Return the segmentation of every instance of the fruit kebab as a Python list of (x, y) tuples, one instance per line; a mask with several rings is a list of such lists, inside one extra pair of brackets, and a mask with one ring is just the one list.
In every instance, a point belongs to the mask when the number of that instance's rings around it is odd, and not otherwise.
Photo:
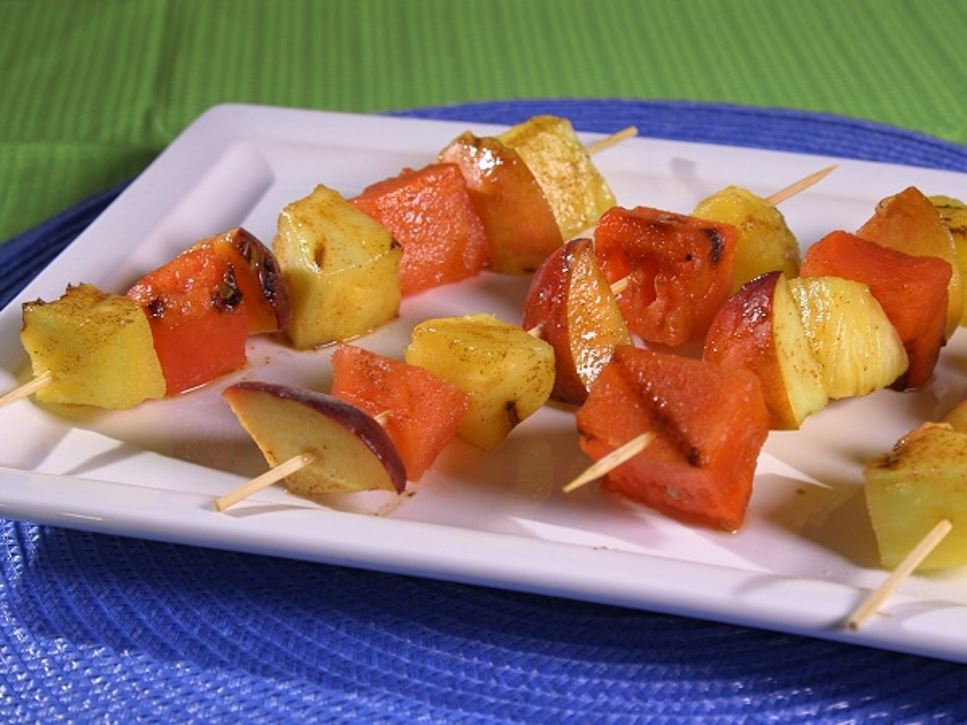
[[(949, 299), (961, 291), (951, 287), (951, 277), (958, 274), (947, 258), (929, 253), (917, 240), (924, 238), (935, 242), (946, 237), (937, 212), (915, 188), (882, 201), (870, 221), (853, 234), (840, 230), (830, 233), (807, 249), (798, 279), (788, 280), (784, 272), (775, 272), (747, 282), (720, 310), (706, 336), (703, 358), (720, 364), (744, 367), (759, 375), (775, 429), (797, 429), (807, 415), (824, 406), (828, 400), (863, 395), (887, 386), (897, 390), (918, 389), (929, 383), (946, 337), (946, 324), (960, 304)], [(875, 223), (880, 238), (902, 236), (907, 252), (877, 243), (867, 231)], [(911, 228), (907, 210), (913, 202), (920, 225)], [(952, 252), (952, 242), (948, 237), (946, 251)], [(893, 227), (894, 223), (904, 230), (901, 236)]]
[[(403, 269), (393, 267), (402, 263), (393, 238), (376, 224), (366, 228), (365, 220), (345, 213), (349, 205), (333, 191), (320, 187), (307, 198), (289, 205), (280, 216), (279, 231), (274, 244), (294, 299), (278, 319), (298, 347), (309, 347), (362, 334), (396, 315), (400, 303), (390, 279), (399, 273), (401, 288), (408, 289), (402, 281)], [(178, 261), (176, 268), (156, 273), (165, 280), (145, 278), (135, 292), (149, 309), (157, 350), (165, 359), (168, 376), (165, 389), (168, 394), (205, 382), (218, 374), (235, 369), (244, 362), (243, 335), (228, 335), (222, 345), (209, 345), (198, 358), (199, 365), (194, 368), (189, 355), (179, 355), (178, 336), (166, 333), (186, 326), (204, 324), (205, 317), (173, 321), (179, 314), (168, 293), (156, 295), (158, 284), (184, 283), (190, 277), (182, 267), (191, 263), (216, 278), (219, 270), (196, 250)], [(528, 148), (527, 139), (541, 138), (536, 148), (551, 147), (546, 138), (556, 139), (557, 145), (568, 147), (567, 140), (574, 140), (569, 124), (544, 116), (512, 129), (524, 142), (517, 145), (523, 150)], [(450, 191), (443, 195), (448, 201), (437, 206), (449, 220), (458, 219), (463, 239), (473, 237), (474, 219), (465, 198), (459, 198), (459, 184), (453, 182), (453, 168), (443, 164), (433, 177), (450, 178)], [(284, 288), (270, 254), (265, 250), (253, 260), (262, 281)], [(1, 399), (2, 403), (28, 395), (49, 384), (49, 376), (42, 376)], [(592, 152), (612, 145), (635, 131), (629, 129), (588, 147)], [(229, 278), (220, 295), (222, 312), (231, 312), (233, 297)], [(242, 328), (238, 315), (223, 315), (237, 331)], [(189, 305), (188, 289), (174, 293), (182, 300), (181, 307)], [(549, 152), (536, 167), (551, 166), (550, 158), (561, 159)], [(195, 336), (195, 347), (213, 339), (210, 335)], [(411, 208), (401, 218), (426, 218)], [(358, 208), (364, 198), (381, 197), (365, 194), (352, 202)], [(333, 260), (344, 262), (338, 269), (331, 269)], [(531, 159), (541, 157), (537, 151), (527, 151)], [(259, 266), (261, 258), (270, 260), (266, 266)], [(566, 194), (557, 191), (556, 198), (566, 198)], [(596, 185), (591, 182), (583, 182), (583, 188)], [(544, 189), (554, 188), (546, 181)], [(314, 310), (327, 310), (317, 316)], [(470, 254), (479, 259), (479, 251)], [(200, 290), (194, 285), (192, 295)], [(159, 317), (163, 305), (166, 313)]]
[(35, 393), (42, 402), (92, 405), (112, 409), (129, 408), (145, 400), (170, 395), (204, 383), (245, 363), (245, 341), (249, 335), (281, 330), (289, 316), (289, 298), (272, 253), (246, 230), (237, 229), (201, 241), (136, 283), (125, 295), (106, 294), (91, 285), (69, 286), (63, 297), (51, 302), (36, 301), (24, 303), (21, 340), (31, 360), (35, 379), (0, 399), (1, 404)]
[[(488, 452), (499, 447), (510, 431), (546, 403), (554, 383), (554, 352), (550, 345), (518, 327), (485, 314), (427, 320), (416, 327), (402, 363), (348, 346), (339, 347), (333, 356), (333, 395), (369, 412), (383, 424), (399, 453), (404, 454), (409, 480), (417, 480), (454, 434)], [(215, 510), (223, 510), (249, 495), (312, 464), (316, 478), (324, 473), (329, 449), (310, 441), (298, 446), (287, 438), (277, 439), (278, 431), (289, 431), (288, 425), (274, 424), (272, 410), (292, 409), (308, 425), (310, 417), (294, 406), (298, 393), (281, 393), (255, 382), (232, 385), (225, 392), (226, 399), (273, 469), (215, 501)], [(311, 405), (318, 415), (327, 415), (332, 406), (314, 396)], [(246, 403), (281, 396), (286, 402)], [(356, 484), (347, 484), (338, 491), (360, 490)], [(302, 436), (314, 435), (300, 429)]]
[[(781, 269), (748, 281), (718, 312), (708, 331), (703, 358), (728, 370), (749, 370), (758, 378), (773, 428), (798, 428), (804, 417), (824, 406), (829, 399), (864, 395), (889, 385), (902, 389), (923, 385), (929, 380), (943, 339), (948, 310), (948, 283), (952, 273), (951, 263), (932, 256), (911, 256), (840, 231), (828, 235), (807, 252), (801, 279), (788, 280)], [(624, 445), (585, 448), (598, 462), (563, 488), (567, 493), (598, 477), (608, 475), (607, 486), (620, 488), (621, 479), (636, 480), (632, 470), (638, 467), (641, 485), (649, 492), (645, 455), (637, 456), (662, 433), (663, 418), (659, 416), (638, 435), (629, 440), (626, 432), (611, 442)], [(879, 220), (896, 197), (881, 202), (873, 220)], [(578, 413), (579, 429), (586, 436), (581, 424), (583, 407)], [(882, 233), (891, 235), (892, 229), (884, 223)], [(592, 386), (590, 399), (594, 397), (597, 384)]]
[(544, 115), (534, 117), (494, 137), (477, 137), (468, 131), (453, 140), (439, 155), (439, 162), (456, 164), (466, 181), (472, 202), (483, 224), (487, 240), (490, 267), (494, 272), (510, 274), (531, 274), (546, 257), (563, 243), (596, 223), (602, 214), (616, 204), (614, 195), (604, 178), (590, 160), (590, 154), (602, 151), (637, 133), (632, 126), (585, 149), (567, 119)]
[(745, 275), (755, 276), (779, 268), (798, 270), (798, 243), (774, 205), (813, 185), (836, 169), (836, 165), (819, 170), (764, 199), (730, 186), (700, 203), (690, 216), (642, 206), (631, 209), (615, 207), (604, 214), (594, 231), (595, 249), (601, 268), (610, 283), (619, 287), (618, 302), (630, 330), (647, 342), (676, 347), (704, 334), (714, 315)]
[[(62, 304), (34, 302), (25, 307), (26, 343), (32, 340), (35, 378), (0, 398), (0, 405), (35, 394), (44, 401), (92, 404), (112, 408), (130, 407), (143, 400), (188, 389), (244, 364), (244, 316), (251, 316), (250, 333), (267, 331), (263, 320), (274, 315), (263, 310), (235, 310), (242, 297), (250, 297), (253, 286), (236, 258), (216, 262), (208, 253), (195, 248), (138, 283), (129, 295), (147, 311), (158, 361), (146, 346), (143, 325), (135, 325), (117, 339), (102, 330), (106, 320), (140, 320), (123, 301), (88, 288), (66, 296)], [(480, 222), (455, 165), (440, 164), (426, 173), (412, 172), (418, 183), (401, 194), (421, 196), (425, 187), (441, 198), (437, 216), (446, 216), (448, 234), (457, 231), (462, 244), (451, 245), (462, 260), (454, 273), (453, 253), (440, 269), (408, 275), (405, 264), (399, 283), (383, 284), (399, 263), (399, 245), (376, 229), (367, 230), (359, 250), (335, 242), (335, 255), (327, 253), (310, 232), (318, 220), (306, 212), (333, 205), (332, 194), (318, 193), (287, 208), (289, 227), (280, 219), (281, 257), (285, 257), (285, 276), (294, 279), (296, 315), (292, 313), (280, 274), (269, 251), (246, 232), (236, 232), (240, 250), (258, 252), (249, 262), (260, 281), (278, 289), (262, 290), (270, 306), (278, 302), (276, 329), (285, 328), (299, 348), (358, 335), (395, 316), (400, 300), (391, 290), (401, 287), (407, 293), (477, 272), (486, 257)], [(540, 116), (509, 131), (506, 141), (517, 146), (538, 169), (552, 166), (570, 153), (575, 157), (601, 151), (636, 133), (631, 127), (576, 152), (568, 146), (577, 139), (567, 121)], [(87, 340), (88, 356), (49, 336), (52, 329), (60, 339), (88, 318), (102, 320), (90, 329), (100, 329), (96, 351)], [(310, 278), (314, 262), (334, 256), (356, 268), (347, 274), (318, 270), (324, 284)], [(105, 396), (102, 386), (91, 377), (132, 379), (131, 391), (121, 396)], [(420, 238), (427, 231), (414, 222), (425, 216), (411, 207), (397, 214), (415, 228), (407, 238)], [(385, 208), (378, 188), (352, 201), (362, 209)], [(319, 303), (336, 305), (321, 323), (306, 309)], [(195, 246), (214, 245), (217, 257), (231, 257), (226, 244), (212, 239)], [(131, 361), (107, 354), (114, 344), (131, 351)], [(438, 233), (434, 247), (423, 251), (422, 258), (440, 259)], [(594, 178), (582, 185), (605, 184), (589, 162), (584, 166)], [(158, 363), (164, 370), (164, 392), (159, 395)], [(372, 272), (371, 283), (360, 290), (353, 286)], [(303, 234), (293, 233), (290, 226), (301, 226)], [(145, 372), (141, 376), (131, 373), (129, 367)], [(553, 192), (552, 178), (543, 188)], [(555, 198), (569, 198), (563, 190)], [(354, 305), (364, 296), (365, 305)], [(375, 296), (367, 292), (378, 286)]]
[[(606, 281), (600, 272), (589, 240), (574, 240), (554, 251), (543, 267), (551, 271), (564, 264), (569, 294), (575, 293), (578, 307), (583, 296), (597, 298), (609, 313), (603, 322), (593, 311), (587, 316), (588, 326), (597, 326), (593, 335), (581, 335), (585, 339), (595, 338), (589, 354), (578, 353), (579, 362), (569, 384), (559, 370), (555, 376), (555, 361), (562, 351), (534, 336), (541, 323), (533, 325), (525, 319), (528, 332), (487, 315), (429, 320), (418, 325), (406, 353), (406, 362), (420, 366), (462, 389), (469, 399), (469, 410), (457, 423), (457, 435), (486, 451), (496, 449), (516, 425), (546, 403), (555, 384), (583, 391), (607, 360), (614, 345), (631, 341)], [(362, 224), (346, 201), (332, 191), (319, 186), (312, 196), (287, 208), (280, 217), (280, 235), (275, 244), (281, 260), (286, 260), (288, 248), (317, 257), (312, 245), (301, 244), (285, 235), (304, 235), (308, 224), (297, 221), (301, 214), (331, 215), (325, 223), (344, 228), (346, 219)], [(216, 506), (227, 506), (313, 462), (301, 457), (290, 462), (265, 454), (270, 465), (287, 464), (225, 496)], [(825, 170), (778, 192), (785, 198), (829, 173)], [(334, 356), (334, 392), (338, 391), (344, 353), (338, 352)], [(385, 401), (368, 405), (369, 413), (382, 415), (387, 410)], [(354, 234), (336, 235), (326, 233), (319, 239), (352, 238)], [(546, 305), (537, 314), (545, 319), (551, 314)], [(545, 286), (539, 273), (534, 288)], [(576, 373), (579, 366), (584, 380)], [(555, 273), (547, 272), (552, 282)], [(560, 300), (559, 293), (549, 297)], [(322, 254), (323, 261), (332, 255)], [(360, 362), (360, 353), (353, 357)]]
[[(288, 491), (309, 498), (325, 493), (386, 489), (402, 493), (407, 481), (417, 482), (452, 438), (469, 405), (469, 398), (458, 388), (422, 368), (396, 361), (351, 345), (339, 345), (332, 355), (333, 381), (330, 395), (295, 388), (248, 382), (230, 386), (222, 394), (244, 428), (252, 437), (272, 469), (212, 502), (215, 511), (223, 511), (256, 492), (286, 477)], [(356, 471), (339, 448), (345, 443), (347, 455), (359, 456), (371, 474), (374, 468), (379, 474), (368, 479), (365, 470)]]
[[(413, 340), (406, 352), (406, 362), (426, 369), (462, 390), (469, 401), (469, 411), (456, 422), (457, 435), (486, 451), (496, 449), (516, 425), (543, 406), (555, 385), (583, 391), (607, 361), (614, 345), (631, 342), (610, 290), (598, 266), (589, 240), (574, 240), (558, 248), (544, 265), (549, 271), (564, 264), (568, 290), (580, 308), (582, 298), (595, 298), (600, 303), (587, 317), (589, 325), (599, 327), (593, 335), (580, 335), (585, 341), (594, 338), (590, 353), (580, 352), (569, 383), (562, 382), (568, 377), (555, 372), (555, 360), (562, 352), (536, 337), (539, 326), (525, 321), (528, 331), (484, 315), (428, 320), (413, 330)], [(323, 465), (299, 451), (292, 461), (266, 453), (267, 462), (276, 468), (218, 500), (215, 507), (220, 510), (310, 464)], [(375, 401), (372, 394), (347, 398), (367, 411), (389, 426), (395, 417), (386, 395), (404, 388), (385, 375), (374, 390), (382, 390), (383, 398)], [(343, 346), (333, 356), (334, 373), (333, 394), (340, 395), (343, 372), (352, 368), (349, 359), (361, 367), (376, 368), (403, 364), (385, 360), (378, 366), (370, 354)], [(327, 199), (324, 209), (353, 217), (346, 204), (331, 191), (319, 189), (314, 193)], [(807, 186), (816, 174), (779, 192), (788, 195)], [(289, 207), (280, 218), (280, 229), (295, 217)], [(595, 312), (602, 307), (609, 313), (603, 323)], [(539, 275), (535, 282), (536, 290), (544, 286)], [(546, 318), (548, 311), (546, 304), (541, 312)], [(601, 334), (601, 328), (617, 332)], [(263, 453), (270, 448), (260, 443)], [(240, 416), (238, 405), (232, 406)]]
[(473, 275), (488, 265), (495, 272), (522, 273), (528, 271), (562, 242), (595, 223), (602, 212), (614, 203), (614, 195), (588, 157), (637, 134), (632, 126), (583, 148), (567, 119), (540, 115), (516, 125), (500, 136), (480, 140), (467, 132), (443, 151), (436, 162), (418, 170), (404, 169), (399, 175), (371, 185), (350, 202), (383, 224), (404, 247), (399, 279), (403, 296)]
[[(710, 330), (710, 342), (724, 329), (745, 310), (759, 310), (758, 316), (773, 319), (772, 329), (763, 322), (730, 351), (733, 357), (721, 361), (708, 355), (703, 360), (623, 346), (615, 347), (612, 360), (603, 368), (576, 416), (582, 449), (597, 462), (562, 488), (566, 494), (604, 475), (606, 488), (685, 520), (734, 531), (740, 526), (749, 500), (757, 455), (775, 421), (777, 401), (781, 400), (791, 427), (798, 427), (799, 417), (823, 406), (829, 395), (801, 322), (795, 298), (783, 273), (776, 270), (749, 283), (725, 305)], [(832, 369), (854, 371), (855, 395), (888, 385), (906, 370), (906, 356), (898, 335), (864, 285), (847, 280), (828, 278), (848, 290), (842, 308), (852, 313), (846, 335), (840, 325), (826, 336), (836, 343), (825, 361)], [(762, 340), (770, 355), (756, 347)], [(783, 335), (781, 343), (775, 343), (774, 335)], [(839, 342), (840, 338), (850, 339), (850, 346)]]

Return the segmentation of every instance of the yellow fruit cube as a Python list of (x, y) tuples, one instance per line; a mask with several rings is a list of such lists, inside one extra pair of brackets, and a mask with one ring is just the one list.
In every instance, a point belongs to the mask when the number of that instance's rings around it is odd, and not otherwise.
[(22, 344), (30, 357), (35, 378), (49, 371), (52, 375), (51, 382), (36, 393), (37, 400), (53, 403), (87, 404), (110, 409), (130, 408), (147, 399), (164, 397), (166, 389), (165, 379), (153, 344), (149, 323), (141, 307), (125, 296), (106, 294), (89, 284), (68, 287), (63, 297), (51, 302), (35, 301), (23, 304), (23, 323), (20, 335)]
[(292, 314), (286, 332), (298, 348), (308, 348), (361, 335), (394, 318), (398, 313), (401, 297), (398, 271), (402, 248), (384, 227), (348, 202), (337, 192), (320, 185), (308, 196), (286, 206), (279, 216), (277, 234), (273, 242), (274, 251), (291, 297)]
[(694, 216), (735, 226), (739, 234), (732, 280), (732, 293), (736, 291), (746, 282), (764, 273), (779, 270), (784, 272), (788, 278), (798, 277), (800, 261), (799, 245), (779, 210), (764, 199), (743, 188), (730, 186), (699, 202), (693, 212)]
[(874, 460), (864, 471), (867, 506), (876, 536), (883, 568), (894, 569), (916, 544), (943, 518), (954, 524), (952, 530), (918, 568), (925, 570), (967, 565), (967, 434), (955, 431), (947, 424), (927, 423), (903, 437), (890, 452)]
[(470, 408), (457, 427), (457, 434), (465, 440), (485, 450), (496, 449), (515, 426), (539, 409), (549, 398), (554, 383), (555, 365), (553, 348), (546, 342), (528, 334), (518, 326), (502, 322), (490, 315), (479, 314), (470, 316), (427, 320), (414, 329), (411, 343), (405, 353), (406, 362), (427, 369), (463, 390), (470, 398)]

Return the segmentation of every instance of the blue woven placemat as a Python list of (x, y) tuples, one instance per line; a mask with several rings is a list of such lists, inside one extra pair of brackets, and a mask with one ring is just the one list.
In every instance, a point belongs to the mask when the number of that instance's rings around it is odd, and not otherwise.
[[(182, 721), (291, 720), (560, 722), (656, 720), (967, 721), (964, 666), (828, 642), (611, 607), (356, 570), (92, 534), (3, 520), (0, 573), (0, 719), (7, 721), (108, 720)], [(519, 101), (416, 110), (401, 115), (510, 124), (541, 111), (568, 116), (580, 130), (609, 131), (635, 123), (643, 135), (820, 153), (967, 171), (967, 149), (909, 132), (861, 121), (788, 111), (641, 101)], [(0, 247), (0, 299), (5, 303), (110, 202), (120, 189), (110, 189)]]

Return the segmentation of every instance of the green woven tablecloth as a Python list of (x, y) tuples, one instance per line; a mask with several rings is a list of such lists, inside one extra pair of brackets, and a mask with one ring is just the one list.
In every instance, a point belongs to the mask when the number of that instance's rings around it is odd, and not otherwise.
[(104, 0), (98, 1), (8, 0), (0, 3), (0, 239), (5, 239), (76, 201), (137, 173), (192, 119), (213, 103), (238, 101), (367, 113), (497, 98), (608, 97), (686, 99), (817, 110), (884, 122), (967, 144), (967, 2), (963, 0), (740, 0), (343, 0), (260, 2), (253, 0)]

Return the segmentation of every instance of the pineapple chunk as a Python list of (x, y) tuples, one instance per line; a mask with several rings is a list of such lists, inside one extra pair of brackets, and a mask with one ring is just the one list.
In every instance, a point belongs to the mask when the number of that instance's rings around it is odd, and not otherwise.
[(50, 403), (86, 404), (111, 409), (130, 408), (147, 399), (164, 397), (166, 389), (165, 379), (154, 347), (149, 323), (141, 307), (125, 296), (105, 294), (92, 285), (68, 286), (64, 295), (54, 302), (34, 301), (23, 304), (23, 323), (20, 335), (22, 344), (30, 357), (34, 376), (50, 371), (53, 380), (35, 394), (38, 400)]
[(412, 340), (405, 353), (406, 362), (427, 369), (463, 390), (470, 398), (470, 408), (457, 427), (457, 434), (465, 440), (485, 450), (496, 450), (515, 426), (540, 408), (549, 397), (554, 384), (555, 364), (553, 348), (546, 342), (530, 335), (518, 326), (502, 322), (490, 315), (478, 314), (464, 317), (426, 320), (414, 329)]
[(822, 368), (823, 383), (830, 398), (834, 399), (864, 395), (889, 385), (907, 370), (909, 363), (907, 354), (897, 332), (865, 284), (835, 277), (815, 277), (790, 280), (790, 289), (798, 306), (812, 351)]
[(614, 195), (606, 181), (593, 164), (568, 120), (548, 115), (533, 117), (498, 136), (498, 140), (519, 154), (537, 181), (552, 210), (563, 239), (568, 240), (595, 224), (603, 212), (617, 204)]
[(869, 463), (864, 472), (866, 501), (878, 544), (882, 567), (893, 569), (925, 535), (944, 517), (953, 524), (953, 529), (919, 567), (924, 570), (967, 565), (967, 434), (955, 431), (947, 424), (926, 423), (901, 439), (891, 451)]
[[(941, 219), (953, 238), (956, 249), (957, 270), (960, 276), (962, 289), (967, 290), (967, 204), (957, 199), (944, 196), (933, 196), (928, 197), (937, 209)], [(964, 304), (961, 313), (959, 325), (967, 327), (967, 304)]]
[(735, 293), (744, 283), (764, 273), (780, 270), (789, 278), (798, 277), (800, 260), (799, 245), (779, 210), (764, 199), (743, 188), (730, 186), (699, 202), (693, 212), (694, 216), (735, 226), (738, 230), (739, 235), (732, 281), (731, 293)]
[(273, 247), (291, 297), (292, 315), (286, 330), (296, 347), (303, 349), (359, 336), (397, 316), (401, 298), (398, 270), (402, 249), (387, 230), (369, 216), (357, 209), (336, 192), (321, 185), (308, 196), (285, 207), (279, 217), (277, 234), (273, 242)]

